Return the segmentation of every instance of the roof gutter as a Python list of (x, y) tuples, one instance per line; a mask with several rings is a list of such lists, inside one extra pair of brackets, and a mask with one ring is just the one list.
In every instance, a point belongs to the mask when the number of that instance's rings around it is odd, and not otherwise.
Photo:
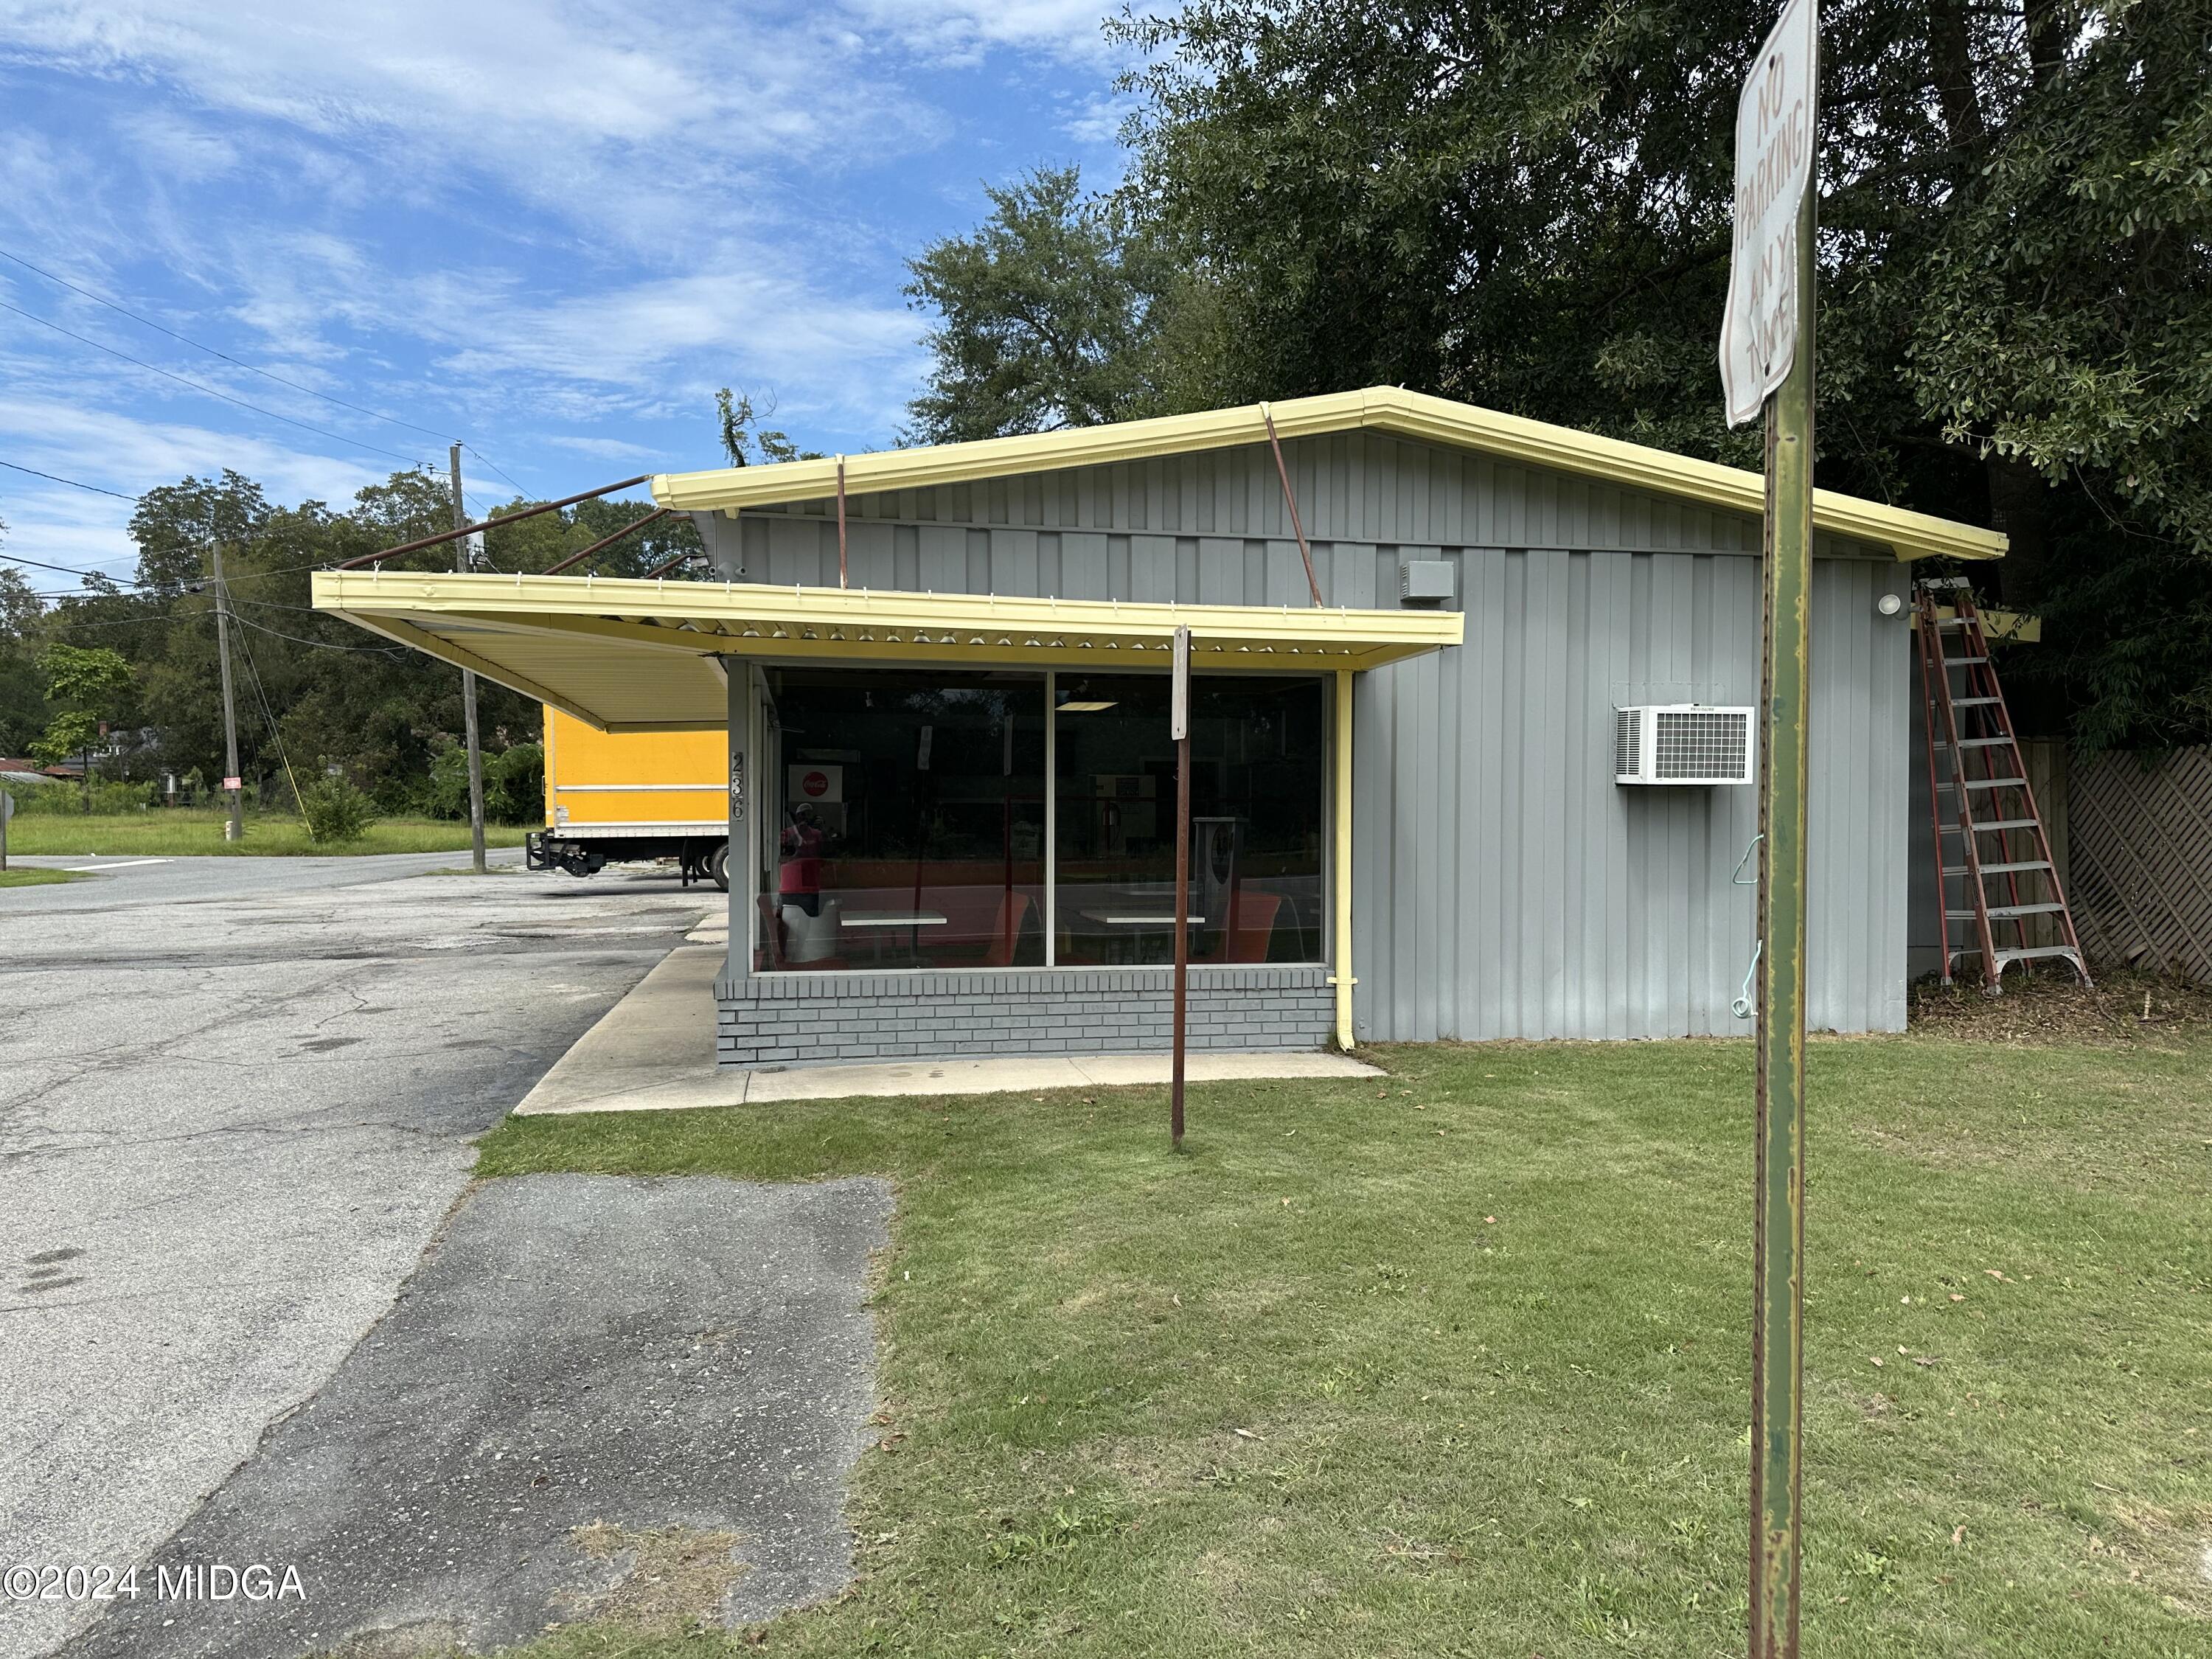
[[(1398, 388), (1380, 388), (1046, 433), (846, 457), (653, 477), (648, 482), (656, 503), (676, 511), (725, 511), (830, 498), (842, 465), (848, 491), (866, 493), (924, 488), (1269, 442), (1270, 416), (1276, 434), (1285, 439), (1371, 429), (1703, 502), (1755, 518), (1764, 512), (1764, 480), (1758, 473)], [(2008, 541), (2001, 533), (1832, 491), (1814, 491), (1816, 530), (1889, 547), (1901, 561), (1933, 556), (1978, 560), (2002, 557)]]

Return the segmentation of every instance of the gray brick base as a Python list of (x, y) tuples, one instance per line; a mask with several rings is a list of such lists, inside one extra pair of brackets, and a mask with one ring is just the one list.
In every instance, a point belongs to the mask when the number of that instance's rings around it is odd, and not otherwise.
[[(906, 1056), (1128, 1053), (1166, 1049), (1171, 1040), (1171, 971), (1150, 968), (1116, 969), (1033, 969), (938, 974), (792, 973), (717, 982), (719, 1060), (728, 1066), (859, 1060)], [(1257, 965), (1190, 970), (1188, 1043), (1192, 1049), (1315, 1050), (1329, 1042), (1334, 1024), (1334, 993), (1323, 967)]]

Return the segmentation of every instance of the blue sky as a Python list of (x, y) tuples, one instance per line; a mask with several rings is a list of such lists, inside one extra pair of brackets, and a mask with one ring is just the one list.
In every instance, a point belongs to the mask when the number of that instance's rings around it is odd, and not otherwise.
[[(425, 428), (421, 432), (332, 405), (179, 343), (0, 258), (0, 303), (339, 438), (317, 435), (146, 372), (11, 311), (0, 311), (0, 459), (126, 494), (228, 466), (260, 482), (274, 501), (349, 502), (354, 490), (461, 437), (514, 482), (464, 453), (471, 506), (569, 493), (629, 474), (717, 465), (712, 392), (727, 384), (777, 401), (779, 422), (811, 447), (858, 451), (890, 443), (924, 368), (902, 262), (933, 238), (973, 226), (987, 210), (981, 191), (1041, 162), (1079, 163), (1101, 184), (1117, 169), (1116, 55), (1098, 29), (1112, 0), (836, 0), (812, 6), (220, 0), (135, 4), (0, 0), (0, 249), (260, 369)], [(128, 503), (0, 469), (0, 553), (129, 575)]]

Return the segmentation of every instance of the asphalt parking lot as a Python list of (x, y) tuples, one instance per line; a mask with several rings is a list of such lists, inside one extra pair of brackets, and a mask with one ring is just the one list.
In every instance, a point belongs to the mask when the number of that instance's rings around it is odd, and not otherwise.
[[(466, 860), (435, 854), (338, 860), (185, 859), (131, 865), (70, 884), (0, 890), (0, 1549), (9, 1561), (119, 1565), (147, 1558), (255, 1449), (265, 1429), (325, 1383), (392, 1300), (470, 1177), (471, 1137), (489, 1126), (698, 920), (714, 895), (680, 890), (672, 874), (607, 872), (586, 883), (558, 876), (437, 874)], [(51, 1652), (91, 1616), (88, 1603), (0, 1600), (0, 1656)]]
[(491, 1651), (564, 1621), (599, 1613), (656, 1626), (748, 1622), (835, 1592), (849, 1577), (851, 1546), (842, 1498), (874, 1400), (872, 1330), (863, 1304), (869, 1254), (884, 1243), (892, 1195), (879, 1180), (767, 1185), (720, 1180), (541, 1175), (495, 1182), (469, 1195), (391, 1311), (307, 1404), (274, 1428), (259, 1451), (150, 1561), (148, 1580), (183, 1583), (204, 1563), (260, 1564), (266, 1593), (122, 1601), (69, 1646), (70, 1659), (283, 1659), (310, 1651)]

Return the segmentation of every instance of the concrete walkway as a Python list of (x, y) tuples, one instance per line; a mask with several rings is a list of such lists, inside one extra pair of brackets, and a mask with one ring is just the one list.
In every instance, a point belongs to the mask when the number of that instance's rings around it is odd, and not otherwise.
[[(1162, 1053), (972, 1059), (925, 1057), (886, 1061), (724, 1070), (715, 1066), (713, 982), (726, 959), (720, 944), (689, 943), (674, 950), (568, 1051), (514, 1109), (518, 1115), (684, 1109), (841, 1097), (975, 1094), (1166, 1083), (1170, 1056)], [(1255, 1079), (1362, 1078), (1382, 1075), (1376, 1068), (1342, 1054), (1315, 1051), (1191, 1054), (1185, 1075), (1194, 1083)]]

